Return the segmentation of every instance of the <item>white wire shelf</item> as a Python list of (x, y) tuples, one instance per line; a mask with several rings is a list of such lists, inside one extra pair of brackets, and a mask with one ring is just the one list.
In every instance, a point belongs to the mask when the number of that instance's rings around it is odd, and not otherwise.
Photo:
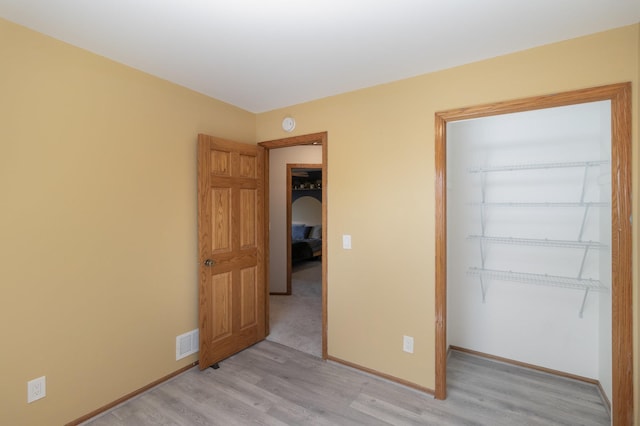
[(470, 205), (477, 206), (485, 206), (508, 207), (607, 207), (611, 204), (607, 202), (471, 202)]
[(608, 249), (608, 245), (594, 241), (583, 241), (561, 240), (539, 239), (518, 238), (490, 236), (470, 235), (466, 238), (469, 240), (478, 240), (491, 243), (498, 244), (524, 245), (529, 246), (561, 247), (564, 248), (585, 248)]
[(510, 165), (486, 167), (470, 168), (468, 173), (493, 172), (527, 170), (546, 169), (563, 168), (592, 167), (609, 164), (610, 160), (601, 160), (599, 161), (569, 162), (551, 163), (529, 164)]
[[(470, 268), (466, 273), (478, 277), (482, 293), (482, 302), (485, 303), (488, 288), (487, 281), (494, 280), (564, 288), (584, 291), (578, 316), (582, 318), (588, 294), (592, 291), (606, 292), (610, 289), (598, 279), (582, 277), (589, 250), (609, 249), (608, 245), (595, 241), (582, 241), (589, 213), (592, 208), (605, 208), (611, 206), (610, 202), (587, 201), (587, 187), (592, 170), (596, 167), (610, 164), (609, 160), (592, 161), (516, 164), (469, 168), (468, 173), (478, 173), (480, 179), (481, 201), (466, 203), (471, 206), (479, 206), (480, 222), (482, 232), (478, 235), (470, 235), (466, 239), (479, 241), (481, 267)], [(487, 177), (489, 172), (513, 172), (531, 170), (564, 169), (569, 168), (582, 169), (582, 181), (575, 198), (556, 202), (550, 201), (543, 202), (510, 200), (505, 202), (499, 201), (491, 201), (487, 199)], [(577, 208), (576, 213), (581, 212), (582, 219), (577, 238), (573, 240), (518, 238), (485, 235), (487, 210), (495, 207), (500, 208)], [(498, 244), (583, 249), (580, 267), (575, 276), (562, 276), (534, 273), (516, 272), (505, 270), (486, 269), (487, 244)]]
[(469, 275), (478, 276), (483, 279), (492, 279), (496, 280), (517, 282), (522, 283), (558, 287), (580, 290), (584, 290), (606, 292), (610, 290), (599, 280), (586, 278), (579, 278), (541, 274), (537, 274), (478, 268), (472, 266), (467, 272)]

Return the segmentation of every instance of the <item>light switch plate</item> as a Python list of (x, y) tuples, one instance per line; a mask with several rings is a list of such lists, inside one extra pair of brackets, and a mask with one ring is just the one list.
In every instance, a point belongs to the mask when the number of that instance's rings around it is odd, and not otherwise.
[(27, 397), (27, 401), (29, 404), (46, 396), (46, 378), (47, 377), (44, 376), (28, 381), (27, 386), (28, 393)]
[(343, 249), (350, 249), (352, 248), (351, 243), (351, 235), (343, 235)]
[(409, 336), (403, 336), (403, 351), (404, 351), (408, 353), (413, 353), (414, 347), (413, 349), (414, 344), (414, 340), (413, 337)]

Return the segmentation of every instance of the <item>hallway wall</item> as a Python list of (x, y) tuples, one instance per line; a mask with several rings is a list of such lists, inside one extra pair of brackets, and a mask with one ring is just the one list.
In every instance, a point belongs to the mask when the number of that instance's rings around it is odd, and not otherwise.
[(269, 210), (270, 222), (269, 229), (270, 234), (269, 291), (273, 293), (281, 293), (286, 292), (287, 282), (286, 257), (287, 250), (286, 231), (286, 164), (322, 164), (322, 145), (305, 145), (273, 149), (269, 150)]

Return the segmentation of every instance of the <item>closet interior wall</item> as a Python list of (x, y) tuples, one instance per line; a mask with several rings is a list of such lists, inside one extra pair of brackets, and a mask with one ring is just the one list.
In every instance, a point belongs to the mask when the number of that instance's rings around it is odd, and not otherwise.
[(448, 344), (598, 380), (611, 398), (611, 262), (610, 101), (604, 101), (452, 122), (447, 124), (447, 246)]

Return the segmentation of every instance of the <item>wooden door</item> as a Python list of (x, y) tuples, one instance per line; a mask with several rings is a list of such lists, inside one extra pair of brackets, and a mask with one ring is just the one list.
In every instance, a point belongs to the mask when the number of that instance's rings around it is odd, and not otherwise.
[(204, 369), (265, 338), (265, 326), (264, 241), (264, 147), (234, 142), (200, 134), (198, 138), (198, 234), (199, 256), (199, 332), (200, 338), (199, 363), (200, 369)]

